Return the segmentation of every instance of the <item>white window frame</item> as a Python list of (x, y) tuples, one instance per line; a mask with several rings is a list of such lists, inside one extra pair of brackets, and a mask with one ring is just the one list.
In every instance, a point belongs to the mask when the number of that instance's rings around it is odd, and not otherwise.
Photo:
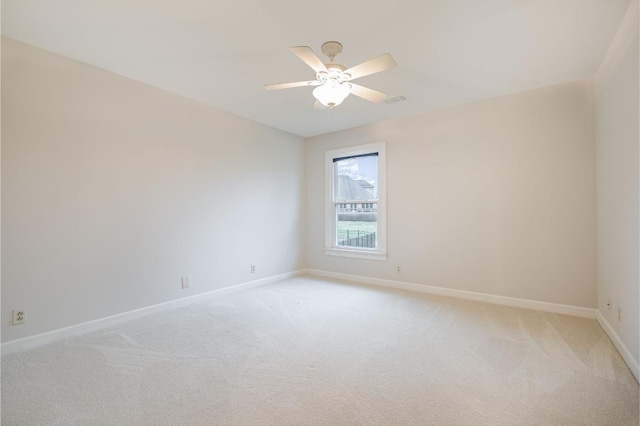
[[(325, 151), (325, 255), (387, 261), (386, 240), (386, 141)], [(377, 247), (372, 249), (364, 248), (353, 248), (337, 245), (337, 216), (336, 205), (341, 203), (335, 200), (335, 191), (336, 187), (334, 163), (335, 158), (364, 155), (378, 152), (378, 200), (366, 202), (377, 202)]]

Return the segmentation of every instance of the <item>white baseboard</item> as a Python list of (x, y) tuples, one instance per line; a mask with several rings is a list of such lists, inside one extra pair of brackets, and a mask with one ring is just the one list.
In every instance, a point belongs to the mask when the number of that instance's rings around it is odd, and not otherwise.
[(495, 304), (575, 316), (593, 319), (597, 317), (597, 310), (588, 308), (524, 299), (473, 292), (462, 290), (444, 288), (407, 282), (383, 279), (354, 275), (311, 269), (306, 269), (307, 274), (372, 285), (451, 297), (484, 302)]
[(608, 336), (628, 366), (638, 382), (640, 382), (640, 367), (637, 360), (633, 356), (626, 346), (619, 337), (604, 315), (599, 310), (597, 313), (597, 320), (600, 325)]
[(58, 329), (2, 343), (0, 351), (2, 355), (28, 350), (56, 341), (72, 337), (112, 326), (162, 311), (170, 310), (191, 304), (201, 299), (209, 297), (222, 295), (283, 280), (289, 278), (305, 274), (305, 269), (277, 275), (226, 287), (142, 308)]

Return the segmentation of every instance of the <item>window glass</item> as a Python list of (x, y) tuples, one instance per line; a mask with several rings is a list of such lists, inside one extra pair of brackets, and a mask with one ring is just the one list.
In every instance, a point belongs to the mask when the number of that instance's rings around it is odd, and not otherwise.
[[(378, 153), (372, 153), (353, 157), (334, 159), (333, 165), (336, 176), (335, 185), (335, 201), (369, 201), (376, 200), (378, 196)], [(336, 244), (341, 247), (376, 248), (378, 243), (376, 238), (378, 225), (376, 203), (367, 202), (357, 203), (352, 202), (347, 204), (341, 203), (336, 206)]]
[(335, 201), (352, 200), (375, 200), (378, 196), (378, 154), (375, 155), (367, 155), (334, 160), (334, 168), (337, 175), (336, 180), (336, 188)]

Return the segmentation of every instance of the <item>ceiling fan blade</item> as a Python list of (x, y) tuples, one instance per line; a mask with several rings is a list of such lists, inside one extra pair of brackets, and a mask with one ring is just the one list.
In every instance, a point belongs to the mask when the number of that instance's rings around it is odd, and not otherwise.
[(299, 82), (283, 83), (266, 85), (263, 87), (267, 90), (277, 90), (282, 89), (299, 87), (308, 86), (316, 86), (320, 84), (320, 82), (316, 80), (310, 81), (301, 81)]
[(317, 72), (322, 72), (320, 71), (328, 72), (328, 71), (325, 65), (317, 55), (313, 51), (310, 47), (306, 46), (293, 46), (289, 49), (308, 65)]
[(352, 80), (393, 68), (398, 65), (390, 54), (386, 53), (348, 69), (344, 73), (350, 74)]
[(356, 84), (350, 83), (352, 87), (351, 90), (351, 94), (362, 98), (371, 102), (378, 103), (386, 99), (387, 95), (384, 93), (365, 87)]

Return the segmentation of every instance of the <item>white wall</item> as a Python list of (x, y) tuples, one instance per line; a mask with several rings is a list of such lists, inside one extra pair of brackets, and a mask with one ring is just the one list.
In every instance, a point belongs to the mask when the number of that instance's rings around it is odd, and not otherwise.
[[(3, 37), (2, 52), (2, 340), (7, 341), (26, 336), (304, 267), (304, 143), (303, 139), (75, 61)], [(17, 326), (10, 326), (11, 309), (26, 308), (27, 323)], [(183, 291), (180, 287), (180, 276), (190, 276), (191, 288)], [(251, 263), (257, 265), (257, 274), (249, 273)]]
[[(639, 90), (640, 92), (638, 2), (634, 0), (596, 76), (597, 205), (598, 217), (598, 310), (634, 358), (636, 365), (639, 359), (639, 286), (639, 260), (640, 218), (639, 201), (640, 133), (639, 129), (640, 109)], [(611, 311), (606, 307), (609, 297), (613, 302)], [(622, 309), (621, 322), (617, 315), (618, 308)]]
[[(596, 307), (596, 267), (595, 163), (593, 81), (585, 80), (517, 94), (419, 116), (394, 119), (358, 128), (307, 139), (308, 221), (308, 268), (463, 290), (592, 308)], [(388, 262), (359, 260), (327, 256), (323, 253), (324, 237), (324, 152), (329, 149), (372, 142), (387, 140)], [(395, 265), (402, 265), (402, 274), (395, 274)]]

